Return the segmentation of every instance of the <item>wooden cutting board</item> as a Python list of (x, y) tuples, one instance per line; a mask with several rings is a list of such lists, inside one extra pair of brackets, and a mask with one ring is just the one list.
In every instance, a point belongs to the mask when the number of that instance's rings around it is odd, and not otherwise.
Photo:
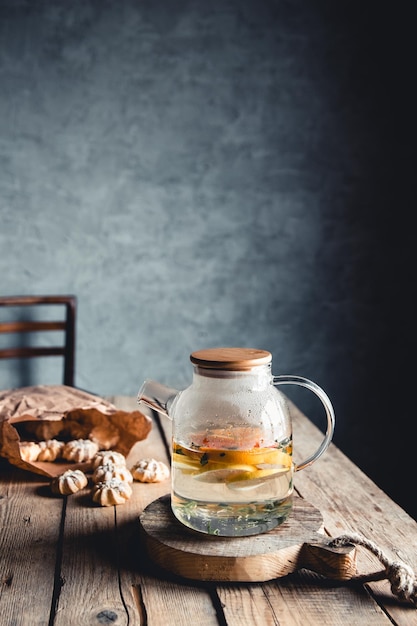
[(293, 508), (288, 520), (278, 527), (266, 533), (247, 537), (233, 538), (208, 535), (190, 530), (180, 523), (173, 515), (170, 504), (170, 496), (166, 495), (150, 503), (140, 516), (140, 528), (149, 556), (154, 563), (173, 574), (189, 579), (206, 581), (261, 582), (281, 577), (300, 569), (305, 568), (336, 580), (349, 580), (356, 572), (356, 551), (354, 545), (341, 548), (331, 548), (328, 544), (331, 539), (322, 533), (323, 519), (319, 510), (302, 498), (294, 497)]

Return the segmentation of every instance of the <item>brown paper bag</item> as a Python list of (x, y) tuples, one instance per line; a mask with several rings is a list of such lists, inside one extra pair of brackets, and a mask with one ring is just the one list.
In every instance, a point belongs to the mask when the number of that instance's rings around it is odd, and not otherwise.
[(77, 439), (91, 439), (97, 442), (100, 449), (110, 449), (120, 452), (126, 456), (135, 443), (146, 438), (152, 428), (152, 420), (139, 411), (127, 412), (118, 410), (114, 405), (99, 397), (74, 388), (62, 385), (47, 386), (41, 385), (0, 391), (0, 455), (17, 467), (50, 477), (55, 477), (70, 468), (88, 471), (91, 467), (91, 463), (75, 463), (62, 460), (51, 462), (37, 461), (29, 462), (22, 459), (18, 441), (44, 441), (50, 439), (65, 441)]

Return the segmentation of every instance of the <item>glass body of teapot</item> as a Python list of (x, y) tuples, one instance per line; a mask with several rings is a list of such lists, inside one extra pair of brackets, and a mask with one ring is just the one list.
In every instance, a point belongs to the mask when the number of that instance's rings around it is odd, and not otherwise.
[[(322, 389), (307, 379), (291, 376), (273, 376), (271, 372), (271, 355), (268, 351), (242, 348), (215, 348), (193, 352), (190, 357), (194, 368), (192, 385), (171, 397), (166, 406), (166, 413), (173, 419), (171, 505), (174, 514), (181, 523), (200, 532), (221, 536), (247, 536), (269, 531), (286, 520), (291, 511), (294, 473), (315, 461), (329, 445), (334, 429), (334, 414), (330, 401)], [(309, 459), (297, 465), (293, 463), (292, 423), (286, 398), (276, 387), (282, 384), (294, 384), (306, 387), (318, 395), (325, 408), (328, 421), (327, 431), (320, 447)]]

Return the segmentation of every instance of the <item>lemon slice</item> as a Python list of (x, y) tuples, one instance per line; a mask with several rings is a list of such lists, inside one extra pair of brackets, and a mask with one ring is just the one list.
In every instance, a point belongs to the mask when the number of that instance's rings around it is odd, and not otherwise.
[(288, 462), (286, 459), (284, 463), (272, 464), (265, 464), (261, 463), (256, 465), (256, 469), (263, 470), (278, 470), (285, 469), (285, 472), (289, 470), (291, 466), (291, 462)]
[(290, 483), (290, 473), (287, 467), (285, 467), (278, 470), (259, 470), (255, 472), (252, 472), (251, 476), (242, 479), (232, 480), (228, 483), (228, 488), (234, 491), (244, 491), (256, 488), (272, 479), (278, 479), (288, 473), (288, 480)]
[(241, 480), (245, 480), (253, 474), (253, 467), (249, 466), (234, 466), (222, 467), (224, 468), (203, 470), (195, 474), (194, 477), (198, 481), (210, 483), (227, 483), (231, 481)]
[(173, 463), (175, 463), (176, 467), (186, 468), (191, 469), (191, 468), (198, 469), (200, 466), (199, 460), (187, 457), (185, 455), (173, 453)]
[(179, 470), (184, 474), (194, 474), (196, 471), (196, 467), (190, 464), (179, 462), (174, 462), (173, 466), (175, 470)]
[(246, 465), (257, 466), (261, 464), (268, 465), (285, 465), (289, 467), (291, 464), (291, 455), (277, 448), (254, 448), (246, 450), (226, 449), (218, 449), (205, 447), (201, 447), (200, 452), (205, 455), (208, 461), (230, 465), (244, 464)]

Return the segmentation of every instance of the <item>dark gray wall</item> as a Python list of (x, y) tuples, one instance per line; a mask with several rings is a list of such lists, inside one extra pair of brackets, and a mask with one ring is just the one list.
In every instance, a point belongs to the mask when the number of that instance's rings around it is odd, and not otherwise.
[[(149, 0), (0, 0), (0, 294), (75, 293), (79, 300), (76, 385), (100, 394), (135, 394), (143, 378), (152, 377), (177, 387), (186, 387), (191, 380), (190, 351), (207, 346), (230, 345), (264, 348), (273, 352), (275, 373), (294, 373), (310, 377), (324, 387), (334, 402), (337, 418), (336, 443), (415, 516), (417, 508), (402, 477), (415, 477), (411, 432), (415, 402), (408, 360), (415, 344), (413, 231), (406, 220), (414, 205), (415, 148), (411, 138), (415, 47), (411, 43), (411, 18), (401, 1), (388, 11), (381, 3), (340, 0), (233, 0), (153, 2)], [(27, 372), (0, 362), (0, 389), (38, 382), (61, 382), (50, 360), (39, 370)], [(299, 400), (319, 425), (322, 418), (310, 402)]]

